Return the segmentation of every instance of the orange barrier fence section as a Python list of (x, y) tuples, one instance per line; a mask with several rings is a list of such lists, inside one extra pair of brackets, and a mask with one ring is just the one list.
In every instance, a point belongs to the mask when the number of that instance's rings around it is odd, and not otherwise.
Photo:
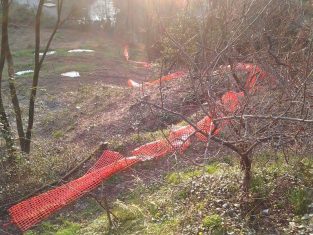
[[(20, 203), (10, 208), (9, 213), (11, 217), (11, 222), (17, 225), (21, 231), (26, 231), (38, 223), (47, 218), (52, 214), (89, 192), (100, 184), (103, 180), (107, 179), (114, 174), (125, 169), (139, 161), (135, 158), (119, 158), (119, 156), (114, 158), (119, 159), (103, 167), (99, 164), (90, 172), (79, 178), (47, 192), (31, 198)], [(119, 155), (120, 154), (108, 151), (105, 151), (100, 160), (104, 158), (104, 162), (107, 161), (107, 156)]]
[(244, 93), (242, 92), (236, 93), (238, 92), (228, 91), (230, 92), (226, 92), (222, 97), (222, 103), (224, 107), (227, 111), (232, 113), (236, 111), (239, 106), (241, 97), (244, 97)]
[[(177, 152), (182, 153), (187, 150), (191, 143), (191, 136), (195, 135), (196, 139), (204, 142), (208, 141), (208, 135), (218, 135), (220, 131), (227, 123), (223, 123), (216, 128), (212, 121), (212, 118), (207, 116), (196, 124), (197, 130), (189, 125), (181, 127), (171, 131), (167, 137), (141, 146), (132, 151), (130, 157), (125, 157), (118, 153), (106, 150), (92, 168), (83, 176), (56, 188), (34, 197), (28, 199), (18, 204), (11, 207), (8, 211), (11, 217), (11, 222), (15, 224), (21, 231), (26, 231), (38, 223), (47, 218), (54, 213), (96, 188), (99, 184), (113, 175), (139, 162), (149, 160), (161, 158), (171, 153)], [(244, 96), (243, 92), (237, 93), (229, 90), (222, 98), (222, 103), (227, 111), (234, 112), (240, 107), (240, 101)], [(176, 77), (185, 75), (182, 71), (165, 77), (163, 81), (167, 81)], [(252, 88), (250, 85), (256, 81), (252, 75), (251, 80), (247, 81), (248, 87)], [(245, 66), (244, 69), (251, 71), (249, 67)], [(261, 75), (266, 74), (261, 71)]]
[[(76, 200), (98, 186), (102, 182), (117, 173), (138, 162), (143, 161), (160, 158), (176, 151), (183, 152), (189, 147), (191, 143), (190, 136), (195, 132), (194, 128), (189, 125), (170, 132), (168, 138), (161, 139), (144, 145), (136, 149), (131, 152), (132, 157), (125, 157), (118, 153), (106, 150), (103, 154), (90, 170), (84, 175), (84, 176), (37, 196), (31, 198), (13, 206), (8, 210), (11, 217), (11, 222), (17, 225), (21, 231), (26, 231), (35, 225), (72, 202)], [(205, 132), (210, 129), (211, 124), (208, 118), (205, 118), (197, 124)]]
[(255, 86), (257, 81), (263, 80), (264, 78), (268, 77), (268, 74), (262, 70), (259, 66), (253, 64), (245, 63), (238, 63), (235, 67), (235, 71), (238, 72), (246, 72), (247, 74), (247, 79), (245, 85), (245, 89), (248, 90), (252, 90)]
[(128, 45), (125, 45), (123, 54), (124, 54), (125, 59), (128, 61), (129, 59), (129, 49)]
[[(267, 77), (269, 77), (270, 76), (259, 67), (255, 65), (251, 64), (242, 63), (238, 63), (235, 67), (234, 70), (237, 72), (245, 72), (247, 75), (247, 79), (245, 82), (245, 89), (248, 90), (252, 91), (258, 81), (260, 81)], [(142, 84), (136, 82), (136, 81), (129, 79), (128, 82), (128, 86), (132, 88), (141, 88), (144, 84), (145, 86), (156, 85), (160, 85), (162, 82), (169, 81), (186, 76), (187, 74), (186, 72), (182, 71), (178, 71), (162, 77), (159, 79), (154, 80), (149, 82), (146, 82)], [(133, 61), (136, 63), (148, 64), (145, 66), (149, 68), (149, 64), (145, 62), (139, 62)], [(224, 68), (221, 69), (223, 70), (229, 70), (231, 66), (227, 66)], [(242, 96), (242, 93), (237, 93), (238, 97)]]
[(141, 66), (145, 68), (152, 68), (152, 64), (147, 62), (138, 61), (130, 60), (129, 57), (130, 57), (129, 54), (129, 47), (130, 46), (126, 45), (125, 44), (123, 54), (126, 60), (126, 61), (131, 62), (137, 65)]
[(152, 64), (147, 62), (136, 61), (132, 60), (128, 60), (128, 61), (140, 66), (141, 66), (148, 69), (151, 68), (152, 68)]
[(188, 74), (182, 71), (178, 71), (164, 76), (159, 79), (154, 80), (149, 82), (145, 82), (142, 84), (136, 82), (130, 79), (128, 81), (128, 86), (132, 88), (141, 88), (143, 85), (146, 86), (160, 85), (163, 82), (173, 80), (179, 78), (181, 78), (187, 75)]

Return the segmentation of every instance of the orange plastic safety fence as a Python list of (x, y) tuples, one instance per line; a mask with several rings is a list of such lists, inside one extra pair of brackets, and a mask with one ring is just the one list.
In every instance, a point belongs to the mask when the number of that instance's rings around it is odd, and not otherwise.
[(159, 140), (152, 142), (139, 147), (132, 151), (131, 153), (133, 156), (137, 156), (143, 159), (149, 159), (162, 157), (169, 153), (171, 150), (170, 144), (165, 140)]
[(129, 59), (129, 52), (128, 45), (125, 45), (123, 54), (124, 54), (125, 59), (128, 61)]
[(268, 76), (268, 74), (262, 70), (259, 66), (253, 64), (245, 63), (239, 63), (235, 66), (235, 70), (239, 72), (241, 71), (243, 72), (247, 72), (247, 79), (245, 84), (245, 88), (249, 91), (251, 91), (255, 86), (257, 81), (262, 80)]
[(104, 151), (104, 152), (100, 157), (96, 163), (91, 167), (87, 173), (89, 173), (91, 172), (99, 169), (114, 163), (125, 158), (124, 156), (119, 153), (110, 151)]
[(238, 92), (228, 91), (230, 92), (226, 92), (222, 97), (222, 103), (226, 111), (234, 113), (238, 108), (240, 103), (240, 98), (245, 96), (243, 92), (236, 93)]
[(11, 217), (11, 221), (19, 227), (23, 231), (25, 231), (32, 227), (36, 224), (49, 216), (53, 213), (64, 207), (82, 196), (98, 186), (103, 180), (107, 179), (114, 174), (138, 162), (140, 159), (132, 158), (120, 158), (120, 154), (109, 151), (105, 151), (100, 160), (104, 158), (103, 162), (107, 164), (106, 158), (116, 158), (117, 160), (108, 165), (104, 164), (104, 167), (100, 167), (98, 163), (95, 168), (90, 172), (79, 178), (47, 192), (31, 198), (20, 203), (12, 207), (8, 210)]
[[(240, 72), (246, 72), (247, 74), (247, 79), (245, 83), (245, 88), (249, 91), (251, 91), (255, 86), (257, 81), (263, 80), (265, 78), (270, 76), (265, 72), (258, 66), (253, 64), (245, 63), (238, 63), (235, 67), (235, 71)], [(186, 75), (186, 73), (182, 71), (180, 71), (164, 76), (160, 79), (156, 79), (156, 80), (144, 83), (144, 84), (148, 86), (151, 85), (158, 85), (162, 82), (168, 81), (182, 77)], [(138, 83), (130, 79), (129, 81), (128, 79), (128, 85), (129, 87), (138, 88), (142, 85)], [(147, 62), (137, 62), (135, 63), (140, 63), (144, 65), (148, 67), (148, 63), (147, 65), (144, 64)], [(228, 69), (228, 66), (224, 68)], [(224, 67), (220, 68), (223, 69)]]
[(145, 67), (143, 68), (148, 68), (148, 69), (152, 67), (152, 64), (147, 62), (137, 61), (132, 60), (128, 60), (128, 61), (140, 66)]
[[(201, 133), (200, 132), (196, 133), (196, 137), (201, 141), (203, 142), (207, 142), (209, 134), (217, 134), (219, 130), (215, 130), (215, 126), (212, 121), (212, 118), (207, 116), (208, 117), (206, 117), (197, 123), (197, 128), (207, 135), (204, 135)], [(213, 132), (214, 130), (214, 133)]]
[(127, 45), (125, 45), (124, 49), (123, 54), (126, 60), (140, 66), (143, 66), (145, 68), (151, 68), (152, 66), (152, 64), (147, 62), (138, 61), (130, 60), (129, 57), (129, 46)]
[(162, 82), (169, 81), (175, 79), (180, 78), (186, 75), (186, 73), (182, 71), (177, 71), (179, 72), (172, 73), (168, 75), (161, 77), (161, 79), (157, 79), (153, 81), (147, 83), (153, 85), (158, 85)]
[[(180, 78), (186, 75), (186, 73), (182, 71), (177, 71), (179, 72), (172, 73), (168, 75), (164, 76), (159, 79), (154, 80), (149, 82), (145, 82), (144, 84), (145, 86), (158, 85), (163, 82), (173, 80), (179, 78)], [(128, 86), (134, 88), (141, 88), (142, 86), (142, 84), (140, 84), (130, 79), (128, 81)]]
[[(144, 145), (137, 148), (131, 152), (132, 157), (125, 158), (120, 153), (109, 151), (105, 151), (99, 159), (84, 176), (42, 194), (26, 200), (10, 208), (9, 213), (11, 217), (11, 221), (17, 225), (24, 232), (49, 216), (87, 193), (98, 186), (101, 182), (107, 179), (114, 174), (121, 171), (138, 162), (163, 157), (170, 153), (176, 152), (183, 152), (187, 150), (191, 143), (191, 136), (195, 135), (198, 140), (206, 142), (209, 135), (217, 135), (219, 132), (227, 123), (222, 124), (219, 128), (215, 128), (212, 118), (207, 116), (196, 124), (197, 127), (202, 133), (196, 131), (192, 126), (188, 125), (177, 129), (170, 132), (168, 138), (155, 141)], [(240, 107), (240, 99), (244, 96), (243, 92), (237, 93), (229, 90), (222, 98), (222, 102), (226, 110), (230, 112), (234, 112)], [(253, 75), (257, 70), (261, 78), (266, 75), (258, 67), (254, 67), (252, 72), (252, 67), (245, 64), (239, 64), (238, 68), (249, 72), (251, 76), (247, 83), (249, 88), (254, 86), (257, 78)], [(178, 72), (164, 77), (162, 81), (167, 81), (184, 75), (184, 72)], [(124, 51), (125, 57), (128, 55), (128, 49), (126, 46)], [(149, 84), (157, 84), (156, 81)]]
[(170, 132), (168, 139), (171, 144), (172, 148), (174, 148), (175, 151), (183, 152), (190, 146), (191, 142), (191, 141), (190, 137), (195, 133), (195, 129), (192, 126), (188, 125), (189, 126), (185, 126), (178, 129)]

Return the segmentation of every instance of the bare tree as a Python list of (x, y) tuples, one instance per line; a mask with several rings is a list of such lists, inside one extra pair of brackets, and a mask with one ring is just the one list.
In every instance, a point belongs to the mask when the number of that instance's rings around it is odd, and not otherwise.
[[(308, 5), (304, 5), (302, 1), (285, 1), (271, 0), (249, 1), (215, 1), (195, 1), (184, 15), (188, 14), (190, 18), (196, 19), (198, 23), (191, 32), (176, 27), (170, 28), (161, 26), (165, 32), (167, 45), (174, 53), (173, 57), (179, 57), (182, 65), (189, 69), (189, 93), (195, 97), (195, 103), (203, 115), (212, 118), (213, 127), (211, 133), (205, 133), (198, 127), (197, 123), (173, 109), (169, 108), (171, 100), (166, 100), (164, 95), (160, 94), (160, 103), (151, 103), (141, 100), (152, 108), (174, 114), (187, 122), (199, 132), (207, 135), (208, 139), (207, 147), (214, 142), (236, 153), (239, 159), (244, 174), (243, 181), (243, 191), (248, 192), (252, 174), (251, 170), (254, 156), (266, 149), (285, 154), (289, 151), (296, 151), (300, 153), (311, 150), (313, 114), (312, 105), (313, 100), (312, 87), (313, 68), (312, 49), (312, 19), (306, 15)], [(161, 83), (160, 93), (166, 89)], [(210, 8), (202, 7), (209, 3)], [(217, 129), (220, 134), (216, 134)]]

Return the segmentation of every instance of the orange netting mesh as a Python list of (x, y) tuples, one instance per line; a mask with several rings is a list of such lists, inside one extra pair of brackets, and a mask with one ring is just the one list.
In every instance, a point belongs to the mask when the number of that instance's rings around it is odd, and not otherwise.
[(245, 85), (245, 89), (250, 90), (254, 88), (258, 80), (262, 80), (268, 76), (268, 74), (262, 70), (259, 66), (253, 64), (243, 63), (239, 63), (235, 66), (235, 70), (239, 72), (246, 72), (247, 74), (247, 79)]
[(119, 153), (110, 151), (104, 151), (104, 152), (95, 164), (89, 169), (87, 173), (89, 173), (96, 170), (100, 169), (116, 162), (120, 160), (124, 159), (124, 156)]
[(129, 54), (129, 46), (127, 45), (125, 45), (124, 49), (123, 54), (126, 60), (126, 61), (131, 62), (137, 65), (142, 66), (145, 68), (151, 68), (152, 66), (152, 64), (147, 62), (138, 61), (130, 60), (129, 57), (130, 57)]
[[(11, 217), (11, 221), (19, 227), (24, 232), (39, 222), (48, 217), (55, 212), (81, 197), (82, 196), (98, 186), (103, 180), (107, 179), (112, 175), (123, 170), (139, 161), (137, 158), (120, 158), (119, 154), (109, 151), (105, 151), (104, 153), (97, 163), (94, 169), (85, 175), (79, 178), (47, 192), (31, 198), (20, 203), (10, 208), (9, 213)], [(107, 156), (119, 159), (107, 165)], [(100, 167), (102, 163), (104, 167)]]
[[(243, 72), (247, 73), (247, 79), (245, 83), (245, 89), (249, 91), (251, 91), (255, 86), (257, 82), (258, 81), (262, 80), (267, 77), (269, 77), (270, 76), (259, 67), (259, 66), (251, 64), (243, 63), (238, 63), (234, 68), (236, 72)], [(145, 82), (144, 85), (148, 86), (153, 85), (160, 85), (160, 83), (167, 81), (173, 80), (187, 75), (187, 73), (183, 71), (178, 71), (162, 77), (159, 79), (154, 80), (149, 82)], [(136, 82), (130, 79), (128, 81), (128, 86), (134, 88), (138, 88), (142, 87), (142, 84)], [(146, 62), (141, 62), (131, 61), (138, 64), (142, 64), (143, 66), (148, 68), (152, 65)], [(220, 68), (223, 70), (227, 70), (228, 67), (224, 68), (224, 67)], [(240, 92), (238, 95), (241, 96)], [(127, 50), (127, 54), (128, 56), (128, 52)]]
[[(180, 71), (178, 71), (164, 76), (159, 79), (154, 80), (149, 82), (144, 82), (143, 85), (148, 86), (156, 85), (160, 85), (163, 82), (172, 80), (183, 77), (183, 76), (187, 75), (186, 72)], [(128, 86), (134, 88), (141, 88), (142, 86), (142, 84), (136, 82), (130, 79), (128, 81)]]
[(244, 93), (242, 92), (236, 93), (238, 92), (228, 91), (230, 92), (226, 92), (222, 97), (222, 103), (226, 111), (227, 110), (229, 112), (234, 112), (238, 109), (240, 102), (240, 98), (244, 97)]
[[(191, 136), (195, 135), (198, 140), (207, 142), (209, 135), (217, 135), (223, 126), (216, 128), (212, 121), (212, 118), (207, 116), (196, 124), (197, 130), (193, 127), (189, 125), (171, 131), (168, 137), (163, 139), (152, 142), (139, 147), (131, 152), (131, 157), (125, 157), (118, 153), (106, 150), (103, 154), (90, 170), (83, 176), (61, 186), (39, 195), (26, 200), (18, 204), (13, 206), (8, 210), (11, 217), (11, 222), (17, 225), (24, 232), (49, 216), (97, 187), (100, 183), (109, 178), (113, 175), (141, 161), (160, 158), (176, 151), (183, 152), (187, 150), (191, 143)], [(222, 102), (228, 112), (235, 112), (240, 106), (240, 100), (244, 95), (242, 92), (238, 93), (230, 91), (225, 94), (222, 98)], [(185, 74), (181, 72), (166, 76), (163, 80), (166, 81)], [(255, 77), (251, 75), (248, 87), (250, 88), (256, 82)], [(243, 69), (249, 70), (251, 67), (244, 66)], [(125, 57), (126, 57), (128, 50), (124, 49)], [(263, 76), (264, 74), (261, 70), (260, 74)]]
[(125, 45), (123, 54), (124, 54), (125, 59), (128, 61), (129, 59), (129, 52), (128, 45)]

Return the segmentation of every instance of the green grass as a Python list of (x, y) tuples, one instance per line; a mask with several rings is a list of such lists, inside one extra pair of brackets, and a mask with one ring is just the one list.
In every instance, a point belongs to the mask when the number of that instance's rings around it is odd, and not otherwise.
[[(147, 186), (143, 182), (139, 182), (136, 187), (132, 188), (126, 193), (121, 194), (117, 200), (111, 203), (112, 212), (117, 216), (117, 227), (113, 227), (112, 234), (185, 234), (193, 231), (199, 234), (212, 234), (221, 235), (229, 231), (236, 231), (235, 234), (245, 234), (246, 230), (229, 225), (229, 221), (233, 219), (233, 215), (224, 215), (215, 207), (211, 208), (212, 202), (216, 203), (216, 199), (222, 199), (222, 203), (228, 200), (233, 200), (231, 204), (238, 203), (236, 196), (239, 192), (239, 183), (235, 181), (240, 175), (239, 166), (226, 166), (215, 161), (203, 167), (190, 167), (173, 171), (164, 176), (164, 181)], [(89, 235), (108, 234), (108, 220), (105, 211), (94, 200), (80, 200), (85, 207), (69, 214), (70, 216), (61, 215), (49, 222), (44, 223), (37, 229), (29, 234), (74, 234)], [(266, 194), (267, 197), (270, 191), (275, 188), (275, 180), (284, 175), (288, 168), (284, 165), (279, 166), (280, 159), (264, 164), (263, 159), (258, 159), (255, 164), (254, 174), (250, 191), (259, 195)], [(305, 187), (296, 186), (290, 189), (288, 193), (280, 192), (276, 202), (270, 201), (281, 209), (285, 209), (284, 205), (277, 205), (283, 201), (291, 204), (295, 213), (301, 215), (307, 212), (308, 206), (311, 202), (309, 193)], [(117, 175), (106, 183), (111, 185), (118, 184), (121, 179)], [(217, 192), (222, 186), (231, 198), (223, 198), (223, 193)], [(223, 179), (230, 185), (223, 186)], [(278, 216), (282, 216), (285, 212), (279, 212)], [(183, 230), (189, 225), (191, 226), (189, 230)], [(244, 219), (239, 220), (245, 223)], [(255, 209), (254, 204), (251, 209)]]
[(203, 174), (203, 171), (199, 170), (189, 170), (191, 171), (181, 172), (173, 172), (166, 176), (166, 181), (171, 184), (178, 184), (186, 181), (191, 179), (195, 177), (198, 177)]
[(41, 72), (42, 77), (44, 77), (51, 74), (56, 74), (61, 75), (59, 74), (67, 72), (72, 71), (77, 71), (81, 73), (94, 71), (93, 70), (97, 67), (93, 64), (77, 63), (74, 64), (57, 62), (58, 63), (44, 63)]
[[(140, 185), (131, 192), (123, 196), (123, 199), (117, 200), (112, 204), (112, 212), (118, 217), (118, 227), (114, 228), (112, 234), (176, 234), (180, 229), (181, 222), (184, 220), (184, 216), (178, 212), (176, 203), (186, 200), (190, 190), (189, 186), (181, 186), (174, 190), (171, 186), (173, 182), (165, 180), (164, 184), (160, 184), (153, 186), (148, 186)], [(88, 207), (78, 213), (74, 213), (70, 218), (61, 216), (56, 219), (54, 223), (43, 223), (39, 228), (28, 235), (39, 234), (44, 234), (43, 231), (47, 234), (79, 234), (83, 235), (94, 234), (109, 234), (108, 221), (105, 211), (93, 202), (89, 200)], [(186, 181), (191, 180), (194, 175), (200, 176), (202, 174), (208, 174), (203, 171), (195, 169), (176, 173), (182, 175)], [(116, 179), (111, 182), (118, 184)]]
[(202, 222), (203, 226), (207, 228), (218, 229), (222, 226), (222, 219), (219, 215), (215, 214), (212, 215), (208, 216), (207, 216), (203, 218)]
[(64, 132), (61, 130), (56, 130), (58, 131), (53, 131), (52, 134), (53, 138), (57, 139), (61, 139), (64, 135)]
[(13, 50), (12, 55), (15, 59), (16, 57), (18, 58), (22, 58), (20, 57), (24, 58), (26, 57), (27, 58), (34, 58), (34, 50), (30, 49), (23, 49), (21, 50), (14, 51)]
[(215, 163), (212, 164), (207, 166), (206, 167), (206, 171), (208, 174), (212, 174), (216, 173), (219, 169), (218, 165)]
[(289, 189), (288, 196), (289, 201), (291, 204), (296, 214), (301, 215), (306, 213), (308, 209), (309, 204), (312, 202), (312, 199), (306, 189), (297, 187), (290, 190)]
[(25, 235), (68, 235), (76, 235), (79, 231), (81, 227), (81, 225), (79, 224), (67, 221), (64, 221), (62, 225), (58, 226), (59, 225), (52, 224), (49, 222), (44, 222), (41, 226), (41, 231), (31, 231), (26, 233)]

